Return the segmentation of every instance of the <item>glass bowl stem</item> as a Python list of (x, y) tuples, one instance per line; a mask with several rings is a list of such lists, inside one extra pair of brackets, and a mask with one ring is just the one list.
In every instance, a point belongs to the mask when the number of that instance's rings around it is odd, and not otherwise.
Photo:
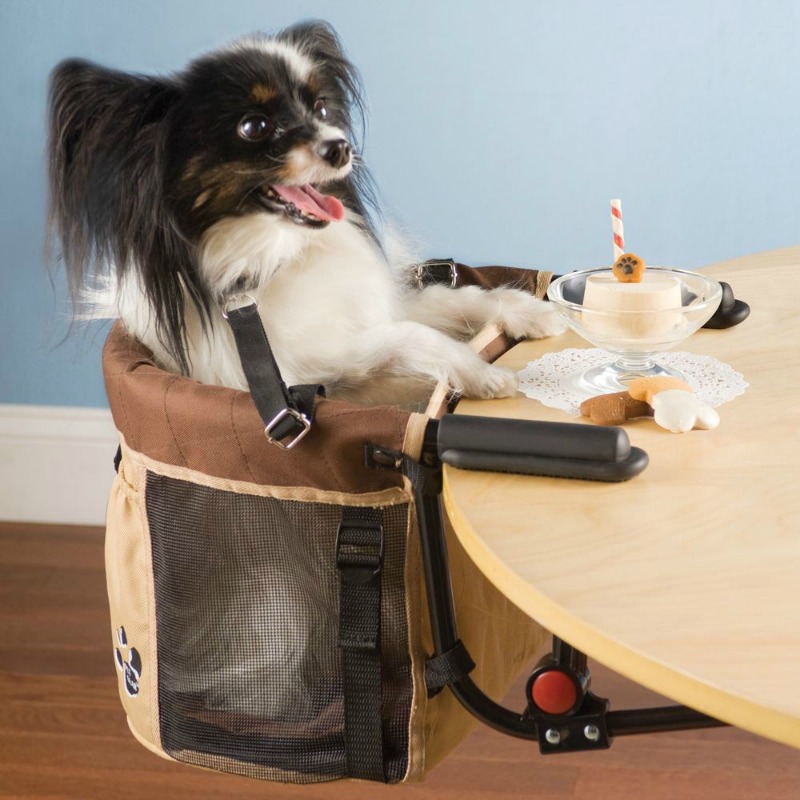
[(650, 354), (629, 353), (620, 357), (614, 362), (587, 370), (578, 376), (577, 387), (581, 390), (592, 394), (618, 392), (627, 390), (629, 382), (636, 378), (645, 377), (676, 377), (685, 381), (685, 376), (677, 370), (663, 366), (654, 360), (654, 356)]

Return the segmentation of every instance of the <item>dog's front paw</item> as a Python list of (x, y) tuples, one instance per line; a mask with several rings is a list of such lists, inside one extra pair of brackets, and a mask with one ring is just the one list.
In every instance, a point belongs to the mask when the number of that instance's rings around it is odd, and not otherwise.
[(558, 315), (550, 303), (540, 300), (522, 291), (510, 290), (497, 290), (503, 293), (500, 297), (500, 310), (497, 322), (504, 332), (514, 339), (540, 338), (564, 333), (568, 326)]
[(539, 338), (563, 334), (568, 329), (568, 325), (549, 302), (538, 301), (544, 308), (538, 310), (535, 318), (531, 320), (526, 334), (526, 338)]
[(483, 364), (482, 369), (472, 372), (462, 383), (463, 387), (461, 391), (464, 396), (479, 399), (489, 399), (513, 396), (517, 390), (517, 378), (514, 372), (504, 368)]

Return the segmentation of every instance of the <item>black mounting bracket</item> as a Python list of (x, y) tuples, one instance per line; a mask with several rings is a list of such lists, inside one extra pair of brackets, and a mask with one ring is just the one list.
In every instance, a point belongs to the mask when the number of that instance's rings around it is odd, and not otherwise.
[(642, 733), (651, 733), (723, 726), (725, 723), (687, 707), (678, 705), (671, 706), (612, 711), (609, 700), (591, 692), (591, 678), (585, 655), (559, 638), (553, 637), (553, 652), (541, 659), (532, 672), (526, 685), (527, 717), (535, 724), (540, 750), (543, 754), (589, 750), (608, 749), (614, 737)]
[[(588, 750), (607, 749), (616, 736), (726, 726), (724, 722), (687, 707), (678, 705), (665, 707), (612, 711), (608, 700), (592, 693), (586, 654), (554, 636), (553, 652), (539, 662), (526, 685), (526, 709), (522, 712), (515, 712), (500, 705), (484, 694), (468, 674), (453, 680), (448, 685), (462, 705), (481, 722), (507, 735), (538, 741), (541, 753), (548, 754)], [(414, 486), (425, 578), (435, 655), (445, 653), (459, 644), (452, 594), (440, 496), (441, 464), (437, 457), (433, 437), (429, 436), (425, 456), (420, 463), (405, 466)]]

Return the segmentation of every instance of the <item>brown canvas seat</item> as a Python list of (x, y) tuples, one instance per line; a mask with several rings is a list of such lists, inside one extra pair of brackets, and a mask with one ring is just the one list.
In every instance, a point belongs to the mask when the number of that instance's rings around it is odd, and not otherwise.
[[(205, 384), (158, 369), (150, 353), (116, 325), (104, 349), (104, 371), (111, 411), (121, 439), (121, 459), (108, 506), (106, 557), (113, 651), (119, 675), (120, 695), (132, 732), (143, 745), (169, 759), (268, 780), (305, 783), (365, 776), (392, 783), (420, 779), (461, 741), (476, 723), (449, 691), (433, 692), (426, 683), (426, 660), (433, 654), (413, 488), (404, 471), (377, 468), (364, 454), (376, 450), (418, 460), (427, 416), (389, 407), (367, 407), (326, 399), (317, 400), (312, 429), (299, 446), (286, 452), (265, 440), (264, 425), (249, 393)], [(515, 608), (474, 566), (448, 527), (446, 531), (453, 596), (461, 638), (476, 665), (472, 677), (490, 697), (499, 699), (547, 638), (546, 632)], [(378, 589), (363, 604), (376, 603), (376, 635), (344, 635), (344, 621), (362, 602), (358, 584), (345, 592), (341, 556), (350, 546), (362, 558), (360, 534), (373, 530), (381, 534), (381, 559)], [(379, 766), (359, 767), (360, 737), (347, 696), (367, 688), (376, 673), (380, 684), (363, 690), (377, 715)], [(362, 651), (379, 666), (362, 679), (348, 665), (348, 646), (358, 666)], [(498, 355), (509, 343), (494, 332), (478, 344), (489, 357)], [(427, 413), (439, 414), (447, 399), (440, 389)], [(537, 288), (537, 273), (524, 274), (533, 289)]]

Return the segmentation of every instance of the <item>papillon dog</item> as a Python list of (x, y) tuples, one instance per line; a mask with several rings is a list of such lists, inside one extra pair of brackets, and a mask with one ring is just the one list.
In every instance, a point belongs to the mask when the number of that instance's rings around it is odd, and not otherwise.
[[(436, 284), (420, 290), (409, 277), (414, 258), (406, 247), (381, 243), (374, 220), (377, 208), (370, 179), (354, 147), (354, 127), (363, 117), (359, 78), (332, 29), (322, 22), (300, 24), (276, 35), (248, 37), (194, 61), (180, 75), (156, 78), (124, 73), (77, 60), (64, 61), (53, 72), (50, 99), (51, 226), (60, 239), (73, 299), (90, 304), (89, 316), (120, 318), (130, 334), (149, 348), (162, 368), (205, 382), (243, 389), (248, 388), (223, 308), (242, 292), (254, 298), (285, 384), (323, 384), (329, 396), (365, 403), (418, 405), (439, 380), (465, 395), (489, 398), (515, 392), (515, 374), (484, 362), (465, 341), (487, 323), (495, 322), (514, 339), (560, 333), (562, 326), (546, 303), (515, 289), (450, 288)], [(330, 628), (317, 622), (326, 600), (313, 598), (313, 574), (302, 594), (277, 568), (269, 580), (280, 602), (258, 589), (265, 575), (252, 576), (245, 567), (224, 579), (225, 591), (215, 596), (216, 619), (191, 618), (171, 645), (202, 679), (184, 678), (170, 690), (201, 693), (206, 708), (275, 718), (310, 719), (316, 711), (299, 676), (318, 671), (314, 655), (329, 644)], [(243, 628), (251, 632), (247, 638), (212, 647), (220, 638), (208, 632)], [(265, 674), (280, 691), (264, 691)], [(294, 613), (286, 613), (286, 596), (294, 597)]]
[(61, 247), (73, 299), (90, 304), (90, 317), (119, 317), (131, 335), (151, 349), (160, 367), (209, 383), (247, 389), (235, 344), (220, 310), (232, 295), (246, 293), (255, 299), (277, 362), (286, 384), (324, 384), (329, 396), (365, 403), (411, 405), (422, 402), (439, 380), (466, 396), (486, 398), (510, 395), (516, 390), (513, 372), (485, 363), (464, 341), (492, 321), (514, 338), (539, 337), (564, 330), (548, 304), (516, 289), (430, 286), (420, 290), (409, 278), (409, 248), (383, 245), (377, 232), (373, 186), (354, 145), (354, 123), (364, 119), (359, 77), (331, 27), (319, 21), (296, 25), (273, 36), (249, 36), (195, 60), (182, 72), (166, 78), (133, 75), (78, 60), (64, 61), (52, 73), (50, 97), (50, 221)]

